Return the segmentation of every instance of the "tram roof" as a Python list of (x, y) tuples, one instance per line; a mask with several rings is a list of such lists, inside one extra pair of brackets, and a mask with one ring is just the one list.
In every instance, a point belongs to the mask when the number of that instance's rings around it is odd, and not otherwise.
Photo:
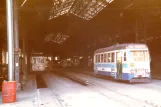
[(146, 44), (136, 43), (128, 43), (124, 44), (117, 44), (109, 47), (98, 49), (93, 53), (98, 53), (110, 51), (116, 50), (127, 49), (148, 49), (147, 45)]

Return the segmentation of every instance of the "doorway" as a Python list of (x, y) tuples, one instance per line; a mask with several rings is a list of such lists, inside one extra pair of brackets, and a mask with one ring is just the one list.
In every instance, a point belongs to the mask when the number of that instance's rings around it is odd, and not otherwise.
[(116, 76), (117, 79), (122, 79), (122, 52), (116, 52), (116, 67), (117, 71)]

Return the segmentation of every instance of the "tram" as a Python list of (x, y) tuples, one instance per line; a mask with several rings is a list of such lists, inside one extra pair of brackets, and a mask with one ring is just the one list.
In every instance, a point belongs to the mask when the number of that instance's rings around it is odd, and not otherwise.
[(31, 57), (31, 62), (32, 60), (31, 65), (31, 71), (39, 71), (52, 70), (52, 57), (50, 57), (42, 55), (35, 55)]
[(151, 78), (150, 71), (151, 73), (150, 66), (150, 57), (149, 50), (146, 44), (130, 43), (126, 43), (128, 44), (118, 44), (108, 47), (99, 49), (94, 52), (94, 73), (97, 75), (101, 75), (110, 76), (114, 78), (114, 79), (123, 80), (131, 82), (149, 82)]

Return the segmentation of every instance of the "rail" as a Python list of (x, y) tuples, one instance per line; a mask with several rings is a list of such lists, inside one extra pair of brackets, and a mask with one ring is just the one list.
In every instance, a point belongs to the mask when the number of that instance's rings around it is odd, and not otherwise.
[(66, 73), (62, 72), (54, 71), (54, 73), (56, 73), (58, 75), (69, 79), (80, 84), (85, 85), (83, 86), (91, 85), (91, 83), (89, 81), (80, 79), (81, 78), (74, 77)]

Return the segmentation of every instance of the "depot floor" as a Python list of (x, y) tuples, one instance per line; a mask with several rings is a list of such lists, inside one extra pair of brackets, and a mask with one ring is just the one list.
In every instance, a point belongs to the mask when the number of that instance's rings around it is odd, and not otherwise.
[[(2, 103), (1, 98), (0, 101), (0, 107), (101, 107), (108, 107), (106, 106), (117, 107), (152, 107), (156, 106), (157, 107), (161, 107), (161, 102), (158, 100), (161, 98), (161, 94), (160, 90), (161, 88), (160, 83), (161, 85), (161, 80), (159, 80), (153, 79), (151, 83), (135, 84), (122, 83), (106, 79), (98, 78), (88, 75), (84, 73), (74, 72), (72, 72), (76, 70), (66, 69), (57, 69), (54, 71), (46, 71), (45, 73), (37, 74), (29, 74), (27, 83), (22, 91), (17, 91), (17, 101), (14, 103), (6, 104)], [(67, 77), (67, 75), (70, 77), (74, 77), (81, 81), (81, 82), (79, 82), (72, 80), (71, 79)], [(55, 71), (59, 72), (63, 72), (66, 76), (58, 75)], [(82, 84), (80, 83), (83, 82), (88, 83), (90, 84)], [(1, 93), (0, 97), (2, 97)]]

